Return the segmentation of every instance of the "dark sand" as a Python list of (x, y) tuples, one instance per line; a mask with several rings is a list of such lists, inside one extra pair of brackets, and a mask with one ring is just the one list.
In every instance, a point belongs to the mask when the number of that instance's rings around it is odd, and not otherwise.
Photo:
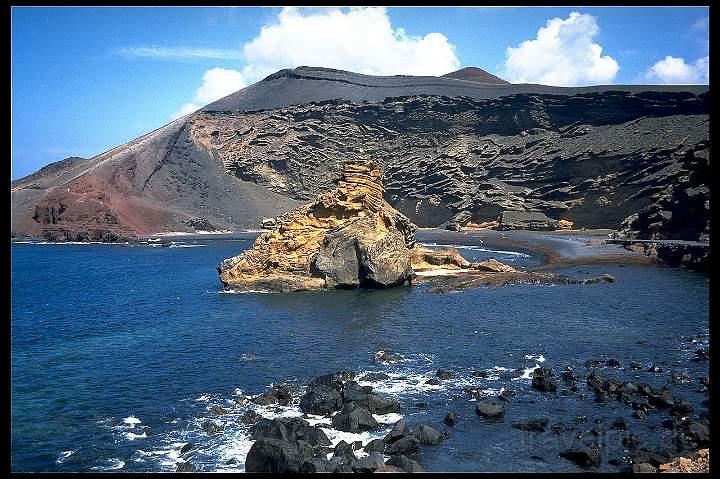
[(534, 257), (538, 264), (533, 270), (547, 269), (553, 267), (586, 264), (624, 264), (647, 265), (655, 264), (651, 258), (643, 254), (627, 250), (620, 245), (604, 243), (614, 230), (603, 229), (576, 231), (527, 231), (521, 230), (505, 231), (485, 230), (463, 231), (458, 232), (435, 229), (420, 229), (417, 235), (418, 241), (475, 245), (482, 245), (490, 249), (508, 249), (524, 252)]

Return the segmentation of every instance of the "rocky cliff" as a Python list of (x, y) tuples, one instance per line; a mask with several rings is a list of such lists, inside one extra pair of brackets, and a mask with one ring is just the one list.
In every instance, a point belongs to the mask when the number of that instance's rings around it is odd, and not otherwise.
[[(515, 95), (493, 100), (428, 96), (389, 98), (380, 103), (359, 104), (338, 100), (255, 113), (203, 112), (197, 115), (193, 130), (235, 176), (296, 199), (307, 199), (331, 185), (339, 175), (340, 163), (347, 152), (363, 148), (386, 168), (386, 200), (420, 226), (434, 226), (461, 219), (476, 222), (493, 221), (504, 210), (535, 211), (574, 222), (576, 227), (617, 228), (629, 216), (653, 205), (679, 187), (683, 177), (708, 159), (708, 95), (669, 94), (659, 95), (618, 92), (569, 96)], [(700, 210), (697, 220), (705, 225), (708, 211)]]
[(349, 154), (363, 149), (385, 170), (385, 201), (420, 226), (437, 226), (453, 222), (477, 224), (494, 221), (502, 211), (530, 211), (573, 222), (575, 228), (623, 228), (628, 235), (646, 235), (653, 227), (665, 236), (692, 239), (709, 232), (707, 177), (703, 172), (709, 168), (709, 95), (705, 86), (624, 86), (572, 88), (485, 83), (450, 77), (375, 77), (328, 69), (301, 67), (294, 70), (284, 70), (140, 138), (85, 161), (66, 162), (11, 184), (11, 227), (14, 234), (73, 239), (121, 236), (166, 231), (192, 231), (194, 225), (218, 229), (257, 228), (264, 217), (275, 217), (331, 188), (342, 175), (342, 164)]

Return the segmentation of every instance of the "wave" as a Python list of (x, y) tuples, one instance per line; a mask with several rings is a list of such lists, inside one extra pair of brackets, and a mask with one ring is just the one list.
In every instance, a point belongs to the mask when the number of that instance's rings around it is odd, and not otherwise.
[(212, 293), (223, 294), (272, 294), (272, 292), (271, 291), (263, 290), (256, 290), (252, 289), (248, 290), (234, 290), (231, 289), (227, 290), (220, 290)]
[[(238, 398), (246, 394), (240, 387), (226, 393), (207, 393), (181, 400), (187, 409), (183, 417), (165, 423), (168, 428), (158, 427), (155, 434), (141, 442), (142, 448), (136, 448), (130, 459), (147, 470), (174, 472), (179, 464), (189, 461), (202, 472), (244, 472), (246, 456), (255, 441), (250, 437), (250, 426), (237, 421), (246, 411), (253, 410), (265, 418), (270, 419), (293, 417), (302, 418), (311, 425), (320, 427), (327, 436), (333, 447), (341, 441), (349, 443), (360, 441), (363, 446), (375, 439), (383, 438), (397, 421), (405, 417), (401, 412), (373, 416), (380, 426), (374, 431), (352, 433), (336, 430), (331, 425), (332, 417), (304, 414), (299, 406), (299, 398), (304, 392), (304, 387), (287, 407), (276, 404), (263, 406), (250, 403), (240, 406), (235, 403)], [(392, 365), (377, 364), (357, 372), (356, 380), (360, 386), (371, 386), (375, 393), (396, 398), (404, 408), (416, 401), (447, 396), (464, 396), (469, 401), (477, 400), (466, 395), (464, 390), (471, 388), (486, 396), (500, 395), (512, 379), (527, 379), (533, 370), (545, 361), (544, 355), (525, 355), (523, 362), (532, 361), (534, 366), (523, 371), (500, 365), (485, 368), (486, 377), (476, 377), (468, 370), (455, 370), (455, 379), (439, 380), (438, 384), (426, 384), (429, 379), (436, 379), (435, 356), (426, 354), (408, 354), (403, 362)], [(130, 442), (145, 436), (127, 430), (141, 423), (140, 418), (130, 415), (122, 420), (119, 428), (113, 428), (119, 441)], [(222, 433), (208, 434), (202, 429), (205, 421), (213, 421), (222, 428)], [(384, 373), (388, 378), (369, 381), (360, 379), (367, 373)], [(213, 410), (216, 405), (225, 408), (225, 413), (215, 414)], [(189, 443), (193, 445), (190, 451), (180, 454), (181, 449)], [(119, 463), (103, 466), (105, 470), (113, 470)], [(361, 449), (355, 451), (357, 457), (361, 457), (367, 454)]]
[(50, 241), (40, 241), (24, 240), (22, 241), (12, 241), (13, 244), (24, 244), (47, 245), (113, 245), (120, 246), (129, 245), (129, 242), (112, 242), (90, 241), (85, 242), (71, 241), (58, 241), (54, 242)]
[(125, 466), (125, 462), (123, 460), (116, 458), (111, 458), (106, 460), (106, 465), (92, 467), (91, 470), (98, 471), (109, 471), (121, 469)]
[(64, 451), (61, 452), (61, 453), (57, 459), (56, 458), (56, 463), (58, 464), (62, 464), (65, 460), (77, 451), (77, 449), (74, 450)]

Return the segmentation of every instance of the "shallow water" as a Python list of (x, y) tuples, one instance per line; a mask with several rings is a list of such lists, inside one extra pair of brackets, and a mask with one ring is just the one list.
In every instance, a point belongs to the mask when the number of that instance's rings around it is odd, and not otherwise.
[[(53, 245), (19, 244), (12, 245), (12, 469), (18, 471), (174, 471), (179, 460), (179, 447), (189, 441), (197, 445), (190, 459), (201, 471), (240, 470), (250, 444), (244, 427), (232, 421), (245, 410), (231, 407), (238, 394), (257, 394), (273, 383), (307, 384), (313, 377), (340, 369), (389, 372), (395, 379), (373, 384), (378, 391), (398, 397), (410, 426), (422, 422), (452, 434), (440, 446), (424, 447), (416, 459), (428, 470), (485, 471), (574, 471), (578, 467), (558, 456), (557, 450), (573, 444), (573, 438), (518, 431), (511, 423), (545, 416), (553, 423), (588, 415), (588, 430), (598, 418), (607, 428), (619, 414), (630, 421), (630, 431), (649, 444), (662, 440), (662, 412), (653, 412), (641, 421), (631, 418), (629, 406), (615, 402), (597, 405), (582, 384), (577, 394), (561, 386), (557, 395), (533, 391), (526, 373), (540, 363), (558, 372), (568, 365), (586, 374), (585, 361), (591, 358), (619, 358), (622, 368), (606, 370), (608, 376), (666, 385), (672, 371), (686, 371), (693, 382), (670, 386), (674, 393), (703, 411), (697, 378), (707, 375), (707, 365), (690, 361), (697, 346), (687, 341), (691, 335), (708, 333), (708, 276), (677, 269), (650, 267), (583, 266), (560, 269), (567, 275), (586, 277), (607, 272), (617, 277), (617, 283), (588, 285), (513, 285), (495, 289), (479, 288), (449, 293), (431, 293), (421, 286), (375, 291), (338, 291), (285, 294), (221, 294), (215, 265), (251, 245), (251, 240), (188, 240), (181, 248), (134, 247), (114, 245)], [(474, 415), (474, 404), (461, 388), (477, 386), (491, 394), (505, 387), (517, 391), (502, 422), (487, 422)], [(520, 266), (532, 265), (538, 258), (511, 251), (496, 253), (483, 246), (458, 250), (471, 260), (491, 257)], [(619, 433), (609, 430), (604, 440), (602, 470), (615, 470), (606, 460), (624, 456)], [(395, 366), (373, 363), (373, 354), (380, 349), (401, 353), (407, 360)], [(455, 370), (457, 377), (434, 388), (423, 384), (439, 368)], [(199, 425), (209, 417), (225, 425), (225, 433), (208, 436)], [(627, 369), (629, 361), (663, 365), (663, 374)], [(300, 414), (296, 407), (261, 409), (265, 416)], [(382, 437), (396, 417), (379, 417), (386, 427), (359, 440)], [(459, 423), (450, 429), (441, 422), (449, 410), (457, 412)], [(213, 404), (229, 407), (231, 414), (214, 418), (208, 410)], [(147, 438), (131, 429), (150, 425), (154, 433)], [(469, 374), (472, 369), (492, 370), (485, 380)], [(414, 406), (419, 400), (429, 403), (426, 410)], [(346, 437), (327, 430), (336, 441)]]

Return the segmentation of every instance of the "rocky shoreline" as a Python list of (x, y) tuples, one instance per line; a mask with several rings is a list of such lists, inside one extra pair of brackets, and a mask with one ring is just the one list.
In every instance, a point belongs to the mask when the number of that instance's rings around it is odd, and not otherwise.
[[(612, 230), (565, 231), (543, 232), (535, 237), (529, 237), (526, 231), (520, 230), (503, 232), (503, 237), (490, 237), (488, 233), (496, 233), (491, 230), (468, 230), (460, 234), (437, 228), (420, 228), (418, 232), (418, 241), (442, 241), (451, 244), (470, 244), (501, 249), (523, 251), (537, 256), (540, 264), (532, 269), (539, 270), (561, 266), (601, 264), (612, 265), (652, 265), (682, 268), (702, 272), (709, 272), (709, 246), (699, 247), (692, 245), (660, 245), (656, 243), (640, 242), (621, 245), (607, 236), (612, 234)], [(244, 239), (252, 240), (269, 230), (245, 230), (219, 233), (186, 233), (149, 235), (93, 241), (75, 241), (66, 239), (51, 241), (44, 237), (26, 236), (11, 237), (11, 243), (56, 244), (114, 244), (126, 246), (170, 246), (183, 240), (211, 240)], [(567, 255), (567, 245), (558, 244), (561, 239), (579, 245), (589, 246), (584, 254), (580, 256)], [(613, 246), (599, 250), (597, 245)]]
[[(531, 379), (529, 392), (538, 399), (563, 401), (570, 397), (579, 398), (600, 411), (606, 403), (615, 402), (626, 406), (626, 413), (609, 422), (593, 417), (541, 417), (519, 420), (515, 415), (516, 391), (504, 388), (497, 394), (474, 388), (455, 386), (467, 400), (467, 411), (449, 410), (428, 419), (429, 423), (408, 420), (400, 415), (410, 407), (427, 408), (427, 403), (406, 404), (373, 389), (372, 381), (393, 381), (386, 373), (339, 371), (318, 376), (302, 388), (282, 383), (256, 395), (238, 397), (235, 401), (237, 423), (247, 425), (253, 442), (245, 459), (245, 472), (301, 473), (324, 472), (425, 472), (422, 462), (423, 451), (453, 439), (453, 431), (459, 421), (468, 421), (470, 409), (479, 428), (507, 422), (512, 428), (532, 437), (545, 437), (554, 442), (556, 455), (586, 471), (600, 471), (607, 465), (624, 472), (708, 472), (710, 439), (708, 401), (703, 402), (704, 410), (698, 411), (667, 386), (653, 387), (641, 380), (626, 381), (618, 378), (622, 374), (641, 372), (642, 364), (631, 361), (626, 365), (614, 358), (595, 358), (586, 360), (584, 373), (567, 366), (559, 372), (538, 365), (530, 371), (515, 372)], [(326, 432), (362, 433), (376, 431), (382, 427), (377, 418), (398, 416), (384, 437), (350, 441), (331, 441)], [(656, 441), (635, 434), (636, 428), (649, 415), (663, 417)], [(424, 382), (429, 385), (445, 384), (452, 389), (459, 372), (440, 367)], [(194, 444), (181, 445), (177, 472), (191, 472), (197, 470), (192, 461)], [(302, 416), (267, 418), (257, 411), (291, 405), (299, 406)], [(691, 378), (678, 372), (670, 375), (669, 384), (679, 384), (697, 380), (703, 393), (708, 395), (709, 381), (707, 377)], [(391, 368), (405, 360), (401, 355), (387, 351), (377, 351), (373, 361)], [(223, 434), (222, 421), (209, 419), (200, 426), (210, 435)], [(208, 411), (219, 419), (232, 412), (223, 406), (211, 406)], [(708, 348), (701, 346), (691, 361), (707, 362)], [(480, 378), (497, 373), (484, 370), (472, 370), (471, 375)], [(663, 369), (653, 364), (645, 373), (656, 374)], [(689, 339), (692, 345), (703, 341), (702, 335)]]
[(608, 274), (593, 278), (577, 279), (553, 273), (517, 269), (493, 259), (471, 264), (452, 247), (432, 250), (417, 244), (416, 237), (417, 227), (405, 216), (390, 206), (383, 198), (384, 189), (381, 168), (373, 160), (353, 160), (345, 163), (343, 174), (336, 187), (320, 195), (312, 202), (298, 207), (275, 221), (273, 230), (258, 237), (251, 248), (234, 257), (223, 260), (217, 268), (224, 290), (284, 292), (325, 289), (384, 288), (424, 281), (436, 282), (439, 291), (484, 285), (499, 286), (515, 283), (584, 284), (616, 281)]

